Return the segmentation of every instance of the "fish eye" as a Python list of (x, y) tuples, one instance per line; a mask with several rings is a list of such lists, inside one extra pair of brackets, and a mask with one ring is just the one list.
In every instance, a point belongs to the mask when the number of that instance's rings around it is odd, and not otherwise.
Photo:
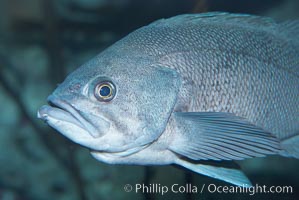
[(113, 83), (108, 81), (104, 81), (106, 82), (101, 82), (96, 85), (94, 93), (95, 97), (100, 101), (104, 101), (107, 102), (112, 100), (115, 96), (116, 92), (115, 87)]

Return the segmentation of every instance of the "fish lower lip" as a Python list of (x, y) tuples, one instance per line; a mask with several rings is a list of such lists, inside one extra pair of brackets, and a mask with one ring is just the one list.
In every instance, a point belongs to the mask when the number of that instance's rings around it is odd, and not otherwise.
[(57, 96), (50, 95), (47, 100), (49, 105), (41, 107), (39, 111), (38, 112), (38, 117), (44, 120), (45, 121), (47, 121), (47, 115), (52, 114), (52, 117), (56, 118), (62, 121), (67, 121), (77, 125), (89, 132), (90, 135), (96, 138), (100, 136), (97, 131), (95, 127), (84, 118), (80, 115), (80, 114), (73, 106), (61, 99), (56, 97)]
[(59, 120), (68, 122), (76, 125), (82, 128), (84, 128), (80, 122), (73, 116), (68, 112), (64, 110), (59, 108), (60, 107), (55, 107), (47, 105), (44, 105), (38, 110), (37, 117), (41, 119), (46, 122), (52, 117), (55, 116), (56, 119)]

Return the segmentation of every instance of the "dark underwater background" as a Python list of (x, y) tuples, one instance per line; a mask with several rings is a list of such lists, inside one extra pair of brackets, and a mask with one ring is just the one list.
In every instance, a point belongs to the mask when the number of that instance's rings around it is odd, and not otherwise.
[[(214, 184), (218, 186), (232, 186), (224, 182), (191, 172), (182, 168), (171, 166), (133, 166), (111, 165), (99, 162), (91, 157), (88, 150), (71, 142), (36, 118), (37, 109), (46, 102), (46, 97), (51, 93), (58, 83), (62, 82), (66, 75), (110, 45), (135, 29), (160, 18), (164, 18), (186, 13), (198, 13), (212, 11), (224, 11), (238, 13), (247, 13), (273, 17), (277, 20), (299, 19), (299, 0), (162, 0), (29, 0), (0, 0), (0, 182), (0, 200), (78, 200), (143, 199), (147, 200), (162, 199), (184, 199), (188, 200), (209, 199), (213, 200), (224, 199), (299, 199), (299, 160), (273, 156), (265, 158), (249, 159), (238, 163), (254, 184), (270, 186), (292, 186), (292, 193), (240, 194), (210, 192), (206, 190), (200, 193), (202, 185)], [(197, 194), (188, 192), (176, 193), (170, 191), (163, 195), (157, 192), (134, 192), (135, 184), (144, 184), (148, 186), (167, 186), (169, 190), (174, 183), (184, 186), (188, 183), (197, 187)], [(125, 184), (130, 184), (134, 187), (132, 192), (124, 192)]]

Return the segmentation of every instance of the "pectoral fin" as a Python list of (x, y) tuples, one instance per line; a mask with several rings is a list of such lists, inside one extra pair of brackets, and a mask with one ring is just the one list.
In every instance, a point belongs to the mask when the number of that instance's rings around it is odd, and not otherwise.
[(177, 164), (182, 166), (195, 172), (214, 178), (225, 181), (232, 184), (244, 187), (248, 187), (252, 186), (251, 182), (241, 170), (233, 168), (228, 168), (216, 166), (200, 164), (201, 163), (193, 163), (180, 159), (178, 159), (176, 163)]
[(258, 157), (262, 157), (266, 155), (279, 153), (281, 151), (279, 140), (269, 133), (258, 127), (248, 122), (243, 118), (234, 115), (229, 113), (211, 112), (207, 112), (203, 113), (175, 113), (173, 116), (176, 126), (174, 138), (169, 147), (170, 150), (176, 153), (194, 160), (241, 160), (245, 158)]

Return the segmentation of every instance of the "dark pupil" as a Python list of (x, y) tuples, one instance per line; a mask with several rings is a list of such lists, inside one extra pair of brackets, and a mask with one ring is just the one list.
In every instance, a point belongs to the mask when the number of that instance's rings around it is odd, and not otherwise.
[(101, 87), (100, 91), (100, 95), (104, 97), (106, 97), (110, 94), (111, 90), (108, 86), (104, 86), (102, 87)]

